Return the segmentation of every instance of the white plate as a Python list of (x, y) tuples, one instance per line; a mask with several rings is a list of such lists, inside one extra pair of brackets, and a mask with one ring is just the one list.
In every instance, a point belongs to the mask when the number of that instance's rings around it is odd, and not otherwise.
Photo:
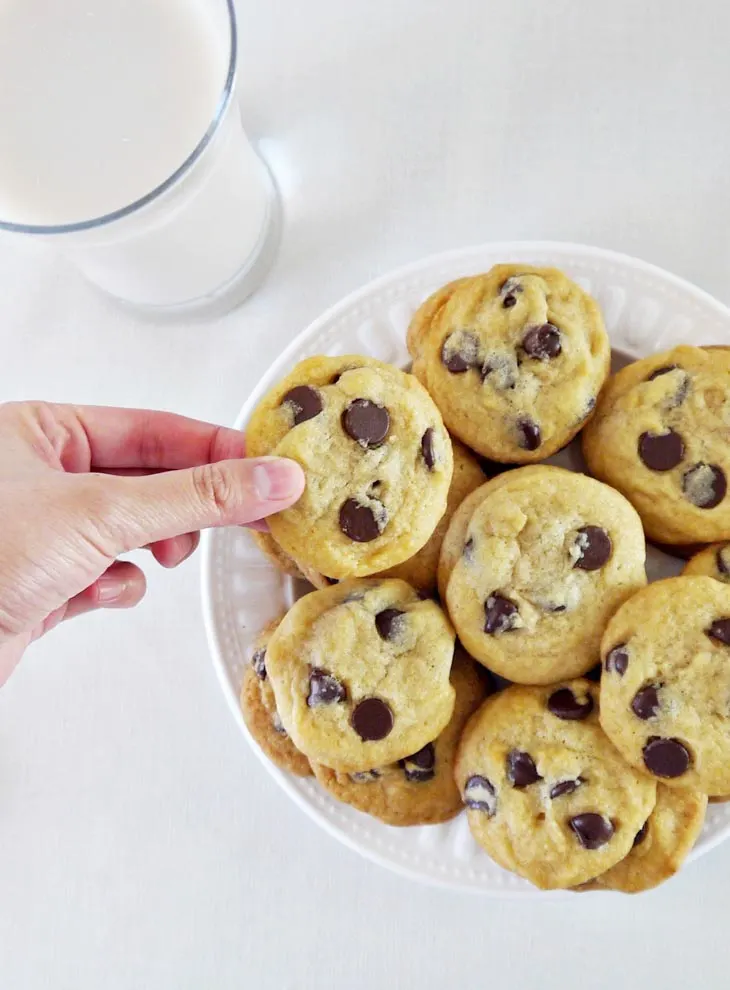
[[(376, 280), (340, 302), (298, 335), (266, 374), (243, 407), (236, 425), (242, 429), (261, 396), (299, 361), (314, 354), (360, 353), (402, 366), (409, 360), (404, 337), (411, 315), (428, 294), (454, 277), (485, 271), (498, 261), (557, 266), (598, 299), (614, 347), (637, 357), (681, 343), (710, 344), (730, 343), (730, 310), (691, 284), (644, 262), (604, 250), (577, 245), (547, 242), (490, 244), (431, 257)], [(264, 624), (295, 600), (293, 581), (279, 573), (260, 555), (247, 532), (233, 528), (213, 532), (205, 538), (203, 562), (203, 604), (214, 664), (235, 719), (268, 771), (299, 807), (336, 838), (368, 858), (409, 877), (443, 886), (504, 896), (545, 896), (526, 882), (500, 868), (472, 841), (464, 814), (448, 824), (401, 829), (387, 826), (331, 798), (312, 778), (302, 779), (283, 773), (266, 760), (248, 734), (238, 706), (239, 688), (253, 638)], [(730, 835), (730, 804), (712, 805), (692, 859), (702, 854)], [(650, 561), (650, 577), (678, 571), (677, 562), (657, 552)]]

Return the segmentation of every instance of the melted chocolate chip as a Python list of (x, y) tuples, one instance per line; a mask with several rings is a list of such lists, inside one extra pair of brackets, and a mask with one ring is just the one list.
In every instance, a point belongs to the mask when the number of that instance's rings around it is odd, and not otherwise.
[(389, 735), (393, 728), (394, 720), (392, 711), (386, 702), (376, 697), (370, 697), (359, 702), (353, 711), (351, 718), (351, 726), (363, 741), (378, 741)]
[(464, 373), (478, 364), (478, 349), (479, 343), (476, 335), (463, 331), (457, 331), (446, 339), (442, 347), (441, 359), (443, 364), (451, 373), (456, 374)]
[(293, 411), (294, 425), (298, 425), (318, 415), (323, 409), (322, 399), (318, 392), (310, 386), (303, 385), (292, 388), (282, 399), (282, 404), (288, 404)]
[(533, 451), (539, 448), (541, 444), (541, 431), (539, 426), (531, 420), (527, 419), (521, 419), (517, 421), (518, 439), (518, 443), (521, 448), (529, 451)]
[(605, 565), (612, 555), (612, 542), (607, 532), (601, 526), (589, 525), (579, 529), (577, 534), (576, 545), (581, 555), (575, 561), (574, 567), (588, 571), (595, 571)]
[(547, 323), (530, 328), (522, 340), (522, 350), (530, 357), (545, 361), (555, 358), (560, 355), (562, 348), (560, 331), (552, 323)]
[(730, 561), (730, 554), (727, 553), (729, 545), (718, 548), (716, 552), (716, 564), (718, 572), (725, 577), (730, 577), (730, 566), (726, 557), (726, 555)]
[(504, 308), (512, 308), (517, 303), (517, 299), (514, 293), (511, 292), (504, 296), (502, 303)]
[(605, 659), (605, 668), (607, 672), (616, 672), (619, 676), (623, 677), (628, 666), (629, 660), (629, 656), (626, 644), (620, 644), (613, 648), (607, 655)]
[(403, 620), (404, 612), (395, 608), (388, 608), (377, 614), (375, 618), (375, 624), (378, 632), (381, 638), (386, 641), (396, 639), (403, 627)]
[(718, 466), (700, 462), (696, 464), (685, 472), (682, 479), (682, 489), (685, 496), (690, 502), (699, 508), (706, 509), (714, 508), (722, 502), (727, 493), (727, 480), (724, 471)]
[(606, 844), (612, 837), (614, 833), (614, 827), (611, 821), (599, 814), (589, 812), (574, 816), (569, 821), (570, 827), (576, 836), (582, 847), (588, 850), (595, 850)]
[(658, 695), (657, 687), (653, 685), (647, 685), (639, 690), (635, 695), (631, 703), (631, 708), (636, 717), (642, 720), (647, 720), (653, 717), (659, 712), (660, 706)]
[(487, 634), (494, 635), (512, 630), (519, 614), (517, 605), (499, 593), (488, 596), (484, 606), (485, 614), (485, 621), (484, 630)]
[(662, 472), (670, 470), (678, 465), (682, 461), (685, 451), (684, 442), (679, 434), (671, 429), (664, 433), (658, 434), (650, 432), (642, 433), (639, 439), (638, 450), (639, 457), (646, 467), (654, 471)]
[(404, 771), (404, 775), (408, 781), (421, 783), (432, 779), (435, 775), (435, 749), (433, 743), (429, 743), (416, 753), (400, 761), (400, 764)]
[(434, 444), (434, 432), (433, 428), (428, 428), (423, 435), (421, 442), (421, 451), (427, 468), (432, 472), (436, 463), (436, 458)]
[(309, 693), (307, 697), (307, 705), (311, 708), (343, 702), (347, 699), (346, 689), (340, 681), (326, 670), (316, 667), (311, 667), (309, 678)]
[(648, 376), (647, 381), (652, 381), (659, 377), (677, 369), (679, 365), (673, 364), (674, 365), (664, 366), (659, 368), (655, 370)]
[(381, 778), (381, 773), (375, 769), (365, 771), (348, 774), (351, 780), (356, 783), (368, 783), (376, 781)]
[(373, 449), (379, 447), (387, 436), (390, 426), (390, 417), (387, 409), (367, 399), (359, 398), (351, 402), (342, 414), (342, 425), (345, 432), (361, 446), (365, 449)]
[(374, 540), (380, 536), (383, 528), (373, 509), (369, 506), (363, 504), (349, 497), (342, 505), (339, 514), (339, 524), (341, 531), (353, 541), (362, 543)]
[(590, 694), (586, 694), (585, 702), (578, 700), (570, 688), (561, 688), (551, 694), (547, 703), (548, 710), (555, 716), (563, 720), (579, 721), (588, 717), (592, 712), (594, 705), (593, 700)]
[(531, 756), (526, 752), (513, 750), (508, 753), (506, 761), (506, 776), (515, 788), (522, 789), (542, 779)]
[(730, 618), (722, 618), (724, 619), (715, 620), (707, 631), (707, 635), (714, 640), (725, 645), (730, 645)]
[(333, 586), (339, 583), (339, 579), (337, 579), (329, 577), (322, 575), (322, 576), (324, 580), (329, 586)]
[(464, 802), (467, 808), (486, 813), (489, 818), (495, 814), (497, 807), (497, 798), (495, 788), (487, 778), (479, 775), (472, 775), (466, 781), (464, 791)]
[(266, 650), (262, 648), (256, 650), (253, 654), (251, 660), (251, 665), (258, 678), (265, 681), (267, 677), (266, 665), (265, 667)]
[(573, 793), (583, 782), (582, 778), (579, 777), (575, 779), (567, 779), (554, 784), (549, 793), (550, 798), (553, 800), (559, 797)]
[(645, 840), (648, 833), (648, 827), (649, 823), (648, 819), (637, 833), (634, 839), (632, 848), (639, 845)]
[(644, 763), (648, 770), (655, 775), (663, 778), (670, 779), (683, 775), (689, 768), (691, 761), (690, 753), (681, 741), (675, 738), (663, 738), (654, 736), (650, 738), (643, 748), (643, 757)]

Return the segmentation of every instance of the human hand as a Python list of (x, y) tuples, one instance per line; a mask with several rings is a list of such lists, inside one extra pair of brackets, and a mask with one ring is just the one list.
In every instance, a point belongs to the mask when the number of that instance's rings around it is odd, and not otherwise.
[(145, 592), (145, 575), (136, 565), (116, 558), (134, 549), (148, 547), (157, 561), (165, 567), (175, 567), (194, 553), (202, 527), (252, 524), (295, 503), (304, 489), (304, 473), (294, 461), (271, 458), (246, 459), (243, 433), (163, 412), (27, 402), (0, 405), (0, 687), (10, 675), (28, 644), (64, 620), (98, 608), (129, 608), (139, 603)]

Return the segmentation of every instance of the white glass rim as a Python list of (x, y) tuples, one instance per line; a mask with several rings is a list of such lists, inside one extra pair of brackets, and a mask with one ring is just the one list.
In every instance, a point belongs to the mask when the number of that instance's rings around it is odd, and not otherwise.
[(68, 234), (92, 230), (104, 227), (137, 212), (155, 201), (180, 181), (200, 158), (210, 144), (224, 119), (234, 94), (238, 59), (238, 31), (234, 0), (223, 0), (228, 12), (230, 36), (230, 53), (225, 83), (210, 124), (194, 149), (175, 171), (152, 190), (128, 205), (98, 217), (82, 221), (56, 225), (25, 224), (6, 221), (0, 217), (0, 230), (30, 235), (48, 235)]

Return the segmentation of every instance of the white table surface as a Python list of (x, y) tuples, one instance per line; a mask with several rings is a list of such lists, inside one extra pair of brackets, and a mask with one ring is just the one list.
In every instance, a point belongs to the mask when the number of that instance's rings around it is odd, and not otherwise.
[[(437, 250), (493, 239), (546, 238), (583, 241), (632, 253), (677, 272), (730, 303), (730, 127), (728, 123), (730, 6), (722, 2), (623, 0), (241, 0), (244, 116), (250, 133), (261, 140), (283, 191), (287, 223), (278, 262), (264, 288), (244, 307), (218, 322), (157, 326), (122, 313), (85, 286), (63, 263), (27, 243), (0, 241), (0, 378), (3, 396), (161, 407), (229, 423), (258, 377), (288, 340), (325, 307), (378, 273)], [(579, 895), (561, 901), (509, 903), (442, 892), (402, 880), (361, 859), (322, 833), (280, 793), (249, 750), (226, 708), (210, 664), (200, 615), (198, 565), (163, 574), (148, 562), (149, 593), (137, 612), (99, 614), (70, 623), (35, 647), (0, 696), (0, 986), (5, 990), (169, 989), (179, 990), (480, 987), (537, 988), (726, 986), (730, 908), (730, 844), (708, 855), (663, 889), (636, 899)]]

